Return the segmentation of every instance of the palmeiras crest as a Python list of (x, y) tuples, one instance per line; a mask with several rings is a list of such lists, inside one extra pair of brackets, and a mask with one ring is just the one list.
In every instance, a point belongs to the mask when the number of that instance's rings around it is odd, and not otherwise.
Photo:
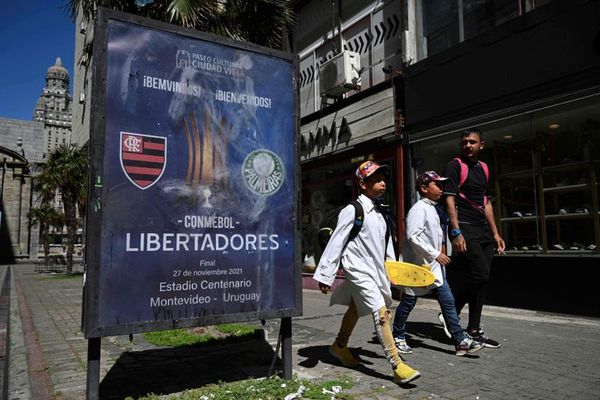
[(122, 168), (126, 176), (134, 185), (143, 190), (147, 189), (156, 183), (161, 177), (165, 169), (167, 156), (167, 137), (162, 137), (135, 133), (121, 132), (120, 137), (120, 159)]

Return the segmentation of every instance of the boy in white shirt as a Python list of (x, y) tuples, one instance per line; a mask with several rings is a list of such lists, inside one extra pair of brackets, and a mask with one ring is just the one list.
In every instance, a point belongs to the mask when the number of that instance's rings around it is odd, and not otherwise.
[(456, 355), (461, 356), (479, 351), (483, 347), (481, 343), (472, 340), (462, 329), (456, 312), (455, 301), (445, 276), (445, 266), (450, 263), (450, 259), (443, 250), (445, 234), (442, 230), (439, 216), (436, 210), (437, 203), (442, 197), (442, 182), (448, 178), (442, 178), (434, 171), (426, 171), (417, 178), (416, 187), (421, 196), (420, 200), (411, 207), (406, 218), (406, 234), (402, 249), (403, 260), (419, 265), (428, 264), (436, 278), (434, 283), (426, 288), (414, 288), (404, 287), (401, 301), (396, 311), (393, 326), (394, 339), (399, 352), (403, 354), (409, 354), (413, 352), (406, 342), (405, 335), (406, 320), (417, 302), (417, 296), (431, 292), (439, 302), (446, 325), (455, 343)]
[(420, 373), (404, 363), (398, 354), (391, 331), (391, 313), (392, 297), (390, 284), (384, 264), (385, 259), (395, 259), (394, 250), (391, 238), (386, 242), (387, 225), (383, 215), (378, 209), (377, 200), (382, 198), (386, 188), (384, 171), (390, 170), (388, 166), (378, 164), (372, 161), (368, 161), (361, 164), (355, 172), (361, 192), (358, 200), (364, 212), (364, 220), (357, 236), (349, 242), (350, 233), (355, 223), (355, 208), (350, 204), (340, 212), (336, 227), (322, 255), (313, 278), (318, 281), (320, 289), (325, 294), (330, 290), (341, 261), (344, 269), (345, 281), (332, 293), (331, 304), (341, 304), (350, 306), (343, 317), (340, 329), (335, 341), (330, 347), (330, 353), (339, 360), (344, 366), (355, 367), (360, 364), (347, 347), (348, 340), (360, 316), (371, 315), (373, 319), (376, 333), (382, 346), (386, 357), (394, 371), (394, 383), (405, 384), (420, 377)]

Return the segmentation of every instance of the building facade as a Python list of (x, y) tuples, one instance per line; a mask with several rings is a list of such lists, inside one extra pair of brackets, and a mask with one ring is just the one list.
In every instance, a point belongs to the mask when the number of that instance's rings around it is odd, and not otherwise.
[(42, 123), (37, 122), (0, 118), (0, 160), (1, 164), (0, 179), (0, 263), (11, 263), (16, 259), (23, 258), (37, 259), (39, 231), (37, 225), (31, 226), (26, 215), (36, 203), (36, 197), (32, 189), (32, 182), (31, 167), (33, 163), (41, 162), (43, 158), (42, 152), (44, 131)]
[[(313, 270), (323, 249), (318, 240), (318, 230), (326, 223), (329, 214), (358, 195), (354, 174), (356, 168), (363, 160), (374, 159), (390, 165), (393, 171), (386, 195), (394, 215), (403, 215), (405, 186), (403, 173), (404, 155), (402, 124), (401, 74), (405, 59), (409, 59), (414, 52), (415, 44), (410, 32), (414, 19), (409, 18), (408, 3), (397, 1), (309, 1), (296, 4), (298, 23), (293, 34), (294, 50), (300, 57), (300, 74), (299, 81), (301, 121), (300, 138), (302, 173), (302, 210), (304, 269), (307, 274)], [(333, 81), (327, 77), (332, 70), (343, 71)], [(311, 288), (312, 281), (308, 276), (304, 283)], [(403, 225), (400, 221), (397, 234), (402, 233)], [(349, 58), (356, 58), (358, 62), (347, 63)]]
[[(497, 1), (463, 2), (446, 1), (448, 8), (428, 10), (425, 6), (439, 3), (422, 1), (420, 13), (423, 27), (417, 34), (418, 61), (406, 69), (404, 84), (407, 128), (410, 133), (408, 149), (413, 169), (441, 169), (458, 151), (459, 131), (472, 126), (480, 127), (486, 142), (483, 158), (492, 169), (493, 202), (498, 226), (507, 244), (506, 254), (495, 256), (490, 300), (498, 304), (519, 306), (525, 303), (531, 308), (596, 315), (600, 313), (600, 302), (594, 298), (592, 284), (600, 274), (596, 266), (600, 255), (599, 193), (598, 176), (600, 164), (600, 6), (597, 1), (552, 1), (520, 2)], [(585, 273), (585, 282), (564, 272), (568, 265), (581, 267)], [(556, 301), (557, 294), (569, 287), (579, 287), (567, 301)]]
[[(486, 147), (482, 157), (491, 166), (493, 201), (497, 223), (508, 246), (506, 254), (496, 256), (489, 298), (493, 304), (597, 315), (600, 305), (585, 288), (565, 302), (556, 302), (556, 294), (567, 285), (577, 285), (577, 278), (564, 275), (564, 265), (581, 265), (592, 279), (600, 274), (594, 266), (600, 254), (599, 189), (598, 182), (600, 131), (600, 5), (593, 1), (428, 0), (363, 2), (337, 1), (337, 11), (319, 17), (331, 2), (320, 1), (298, 2), (299, 26), (293, 38), (302, 63), (300, 81), (304, 240), (307, 265), (319, 261), (314, 236), (327, 211), (347, 202), (357, 194), (351, 173), (363, 159), (374, 158), (393, 166), (390, 199), (399, 222), (398, 233), (401, 237), (403, 215), (417, 198), (413, 180), (422, 171), (431, 169), (442, 171), (448, 161), (459, 153), (459, 133), (473, 125), (483, 130)], [(319, 67), (342, 48), (360, 52), (362, 86), (360, 92), (348, 92), (334, 102), (319, 95)]]
[(92, 59), (85, 50), (90, 47), (93, 39), (93, 23), (90, 23), (84, 19), (83, 13), (79, 12), (76, 19), (74, 62), (74, 70), (73, 91), (74, 99), (72, 107), (72, 142), (80, 146), (84, 145), (88, 142), (90, 133), (90, 110), (92, 63)]
[(55, 64), (48, 68), (45, 80), (46, 83), (36, 104), (32, 120), (42, 122), (44, 126), (44, 155), (49, 153), (58, 146), (71, 143), (71, 136), (72, 114), (71, 109), (72, 99), (69, 89), (69, 74), (66, 68), (63, 67), (61, 59), (57, 58)]

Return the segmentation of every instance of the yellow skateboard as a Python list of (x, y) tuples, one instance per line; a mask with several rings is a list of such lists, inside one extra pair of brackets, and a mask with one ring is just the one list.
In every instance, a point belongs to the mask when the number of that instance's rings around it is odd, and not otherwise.
[(399, 261), (395, 261), (387, 260), (385, 264), (388, 276), (392, 284), (401, 286), (414, 287), (423, 287), (431, 285), (435, 280), (434, 274), (430, 271), (430, 267), (428, 265), (420, 266), (411, 263)]

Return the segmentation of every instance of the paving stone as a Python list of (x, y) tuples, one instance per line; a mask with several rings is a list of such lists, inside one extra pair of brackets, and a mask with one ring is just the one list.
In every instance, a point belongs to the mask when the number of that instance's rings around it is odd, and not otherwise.
[[(501, 349), (484, 349), (479, 358), (461, 358), (454, 355), (452, 343), (445, 337), (437, 319), (438, 304), (428, 299), (420, 300), (407, 322), (407, 330), (414, 353), (405, 357), (407, 363), (421, 371), (423, 377), (406, 387), (399, 387), (391, 382), (391, 369), (373, 335), (373, 323), (367, 318), (360, 318), (348, 346), (363, 360), (363, 366), (356, 369), (344, 368), (328, 354), (328, 348), (336, 335), (345, 307), (328, 307), (329, 297), (318, 292), (304, 290), (303, 316), (293, 319), (293, 353), (292, 362), (295, 373), (308, 379), (337, 379), (342, 376), (350, 377), (356, 386), (349, 392), (361, 399), (466, 399), (475, 400), (542, 399), (597, 399), (600, 392), (600, 367), (597, 356), (600, 345), (600, 320), (573, 316), (560, 316), (521, 310), (485, 307), (483, 319), (486, 332), (502, 344)], [(230, 381), (267, 375), (277, 342), (280, 320), (267, 320), (264, 328), (256, 321), (256, 326), (264, 329), (266, 339), (174, 349), (159, 348), (145, 342), (142, 335), (136, 333), (131, 343), (127, 335), (102, 338), (101, 391), (103, 399), (121, 399), (127, 396), (139, 396), (152, 391), (156, 393), (173, 393), (219, 381)], [(60, 400), (81, 399), (85, 397), (87, 343), (80, 331), (81, 317), (81, 279), (47, 279), (44, 275), (33, 272), (33, 265), (18, 264), (12, 273), (20, 280), (49, 369), (54, 392)], [(14, 367), (16, 378), (26, 383), (23, 346), (13, 339), (11, 350), (11, 364), (20, 359), (21, 367)], [(14, 390), (14, 398), (20, 400), (32, 397)], [(15, 313), (11, 303), (11, 330)], [(575, 334), (578, 346), (571, 346)]]

